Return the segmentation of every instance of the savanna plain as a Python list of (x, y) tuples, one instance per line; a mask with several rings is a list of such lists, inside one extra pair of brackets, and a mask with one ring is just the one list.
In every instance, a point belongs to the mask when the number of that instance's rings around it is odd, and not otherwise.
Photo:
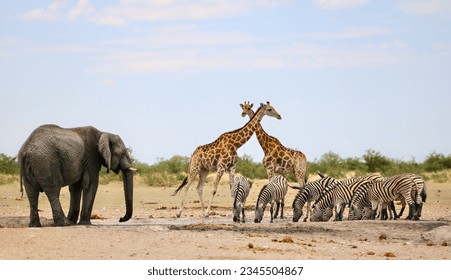
[[(259, 191), (267, 180), (255, 180), (246, 204), (246, 222), (238, 224), (232, 221), (232, 200), (227, 182), (223, 180), (213, 201), (213, 206), (209, 218), (203, 218), (198, 196), (194, 183), (188, 192), (186, 207), (181, 218), (175, 218), (183, 193), (176, 196), (171, 195), (176, 187), (149, 187), (136, 175), (134, 193), (134, 215), (130, 221), (123, 223), (117, 222), (125, 213), (122, 183), (114, 182), (99, 186), (93, 210), (92, 225), (86, 226), (53, 227), (51, 208), (45, 194), (40, 196), (39, 205), (42, 228), (28, 228), (29, 216), (29, 207), (27, 198), (20, 199), (19, 183), (12, 183), (0, 186), (0, 260), (90, 260), (205, 259), (209, 260), (250, 259), (352, 260), (356, 259), (383, 260), (387, 259), (404, 260), (451, 260), (451, 232), (450, 228), (451, 182), (439, 183), (427, 181), (428, 196), (420, 221), (405, 220), (405, 216), (398, 220), (303, 222), (293, 223), (291, 204), (297, 191), (290, 188), (287, 194), (284, 219), (276, 219), (273, 224), (269, 222), (269, 210), (267, 206), (262, 223), (254, 224), (254, 207)], [(63, 187), (61, 195), (63, 209), (67, 212), (69, 204), (69, 191)], [(212, 184), (207, 182), (204, 191), (204, 200), (208, 202)]]

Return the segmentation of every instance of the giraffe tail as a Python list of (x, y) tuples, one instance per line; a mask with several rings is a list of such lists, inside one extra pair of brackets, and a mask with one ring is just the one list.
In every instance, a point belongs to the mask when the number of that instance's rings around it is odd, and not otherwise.
[(177, 195), (183, 188), (187, 183), (188, 181), (188, 177), (185, 177), (185, 178), (180, 186), (176, 189), (172, 195), (173, 196)]

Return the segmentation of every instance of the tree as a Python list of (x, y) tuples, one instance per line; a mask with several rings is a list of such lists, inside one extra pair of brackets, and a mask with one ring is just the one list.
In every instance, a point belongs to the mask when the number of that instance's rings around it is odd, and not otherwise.
[(388, 170), (388, 169), (391, 165), (391, 160), (384, 156), (379, 152), (377, 152), (371, 149), (370, 148), (364, 156), (363, 154), (363, 159), (367, 168), (368, 172), (381, 172), (383, 173)]

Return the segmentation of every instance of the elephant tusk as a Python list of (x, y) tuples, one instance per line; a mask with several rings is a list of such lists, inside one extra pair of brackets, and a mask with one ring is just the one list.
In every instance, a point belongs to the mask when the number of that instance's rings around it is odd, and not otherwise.
[(133, 172), (136, 172), (138, 170), (135, 168), (131, 167), (127, 169), (131, 171)]

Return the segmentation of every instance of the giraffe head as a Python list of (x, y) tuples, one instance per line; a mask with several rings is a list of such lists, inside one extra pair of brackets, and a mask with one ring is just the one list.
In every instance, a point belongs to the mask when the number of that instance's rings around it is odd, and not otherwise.
[(254, 114), (254, 113), (253, 109), (252, 111), (253, 103), (251, 105), (249, 101), (245, 102), (243, 103), (245, 104), (240, 104), (240, 105), (242, 109), (242, 117), (245, 117), (247, 114), (251, 119)]
[(281, 116), (270, 103), (268, 100), (266, 104), (262, 103), (260, 105), (263, 111), (263, 115), (265, 115), (269, 116), (274, 117), (280, 120), (281, 119), (283, 118)]

